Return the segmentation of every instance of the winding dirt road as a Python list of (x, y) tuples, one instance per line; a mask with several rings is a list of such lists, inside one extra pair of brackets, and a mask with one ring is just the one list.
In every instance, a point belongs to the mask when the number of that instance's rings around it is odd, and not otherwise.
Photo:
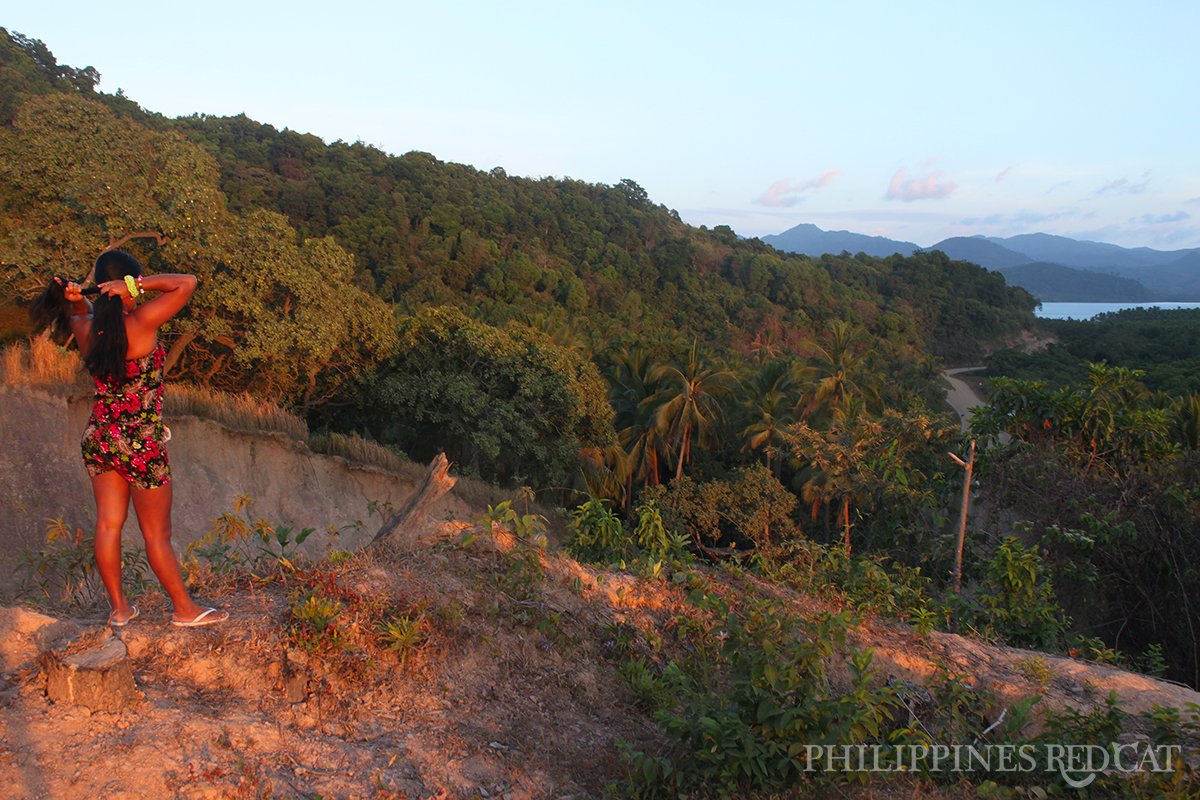
[(949, 404), (959, 416), (962, 430), (967, 431), (974, 408), (985, 404), (976, 392), (964, 381), (954, 376), (964, 373), (984, 370), (985, 366), (976, 366), (950, 369), (943, 372), (943, 376), (951, 387), (946, 396)]

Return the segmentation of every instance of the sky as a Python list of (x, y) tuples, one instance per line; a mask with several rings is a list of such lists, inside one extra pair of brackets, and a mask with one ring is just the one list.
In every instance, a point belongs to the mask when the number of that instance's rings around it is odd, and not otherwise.
[(333, 140), (362, 141), (396, 155), (415, 150), (487, 170), (500, 165), (511, 175), (567, 177), (610, 185), (628, 177), (694, 225), (728, 225), (743, 236), (771, 235), (803, 222), (930, 245), (951, 236), (1042, 232), (1165, 250), (1200, 246), (1200, 4), (1187, 0), (1143, 2), (893, 2), (730, 2), (643, 0), (508, 2), (292, 2), (215, 0), (185, 4), (111, 1), (14, 4), (0, 12), (0, 26), (44, 41), (61, 63), (100, 70), (102, 92), (122, 91), (145, 108), (170, 116), (246, 114), (256, 120)]

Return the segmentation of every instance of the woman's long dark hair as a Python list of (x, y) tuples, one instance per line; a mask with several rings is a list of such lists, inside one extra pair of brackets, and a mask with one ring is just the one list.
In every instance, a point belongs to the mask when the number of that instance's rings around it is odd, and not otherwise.
[[(91, 344), (84, 356), (84, 362), (91, 374), (101, 378), (121, 380), (125, 375), (125, 359), (128, 342), (124, 322), (124, 307), (120, 298), (99, 294), (93, 303), (92, 335)], [(65, 299), (64, 286), (52, 279), (45, 292), (34, 301), (30, 309), (31, 318), (37, 328), (50, 328), (52, 336), (61, 342), (68, 336), (71, 305)], [(129, 276), (137, 277), (142, 274), (142, 267), (134, 256), (122, 250), (110, 250), (101, 254), (95, 262), (94, 278), (97, 285)]]

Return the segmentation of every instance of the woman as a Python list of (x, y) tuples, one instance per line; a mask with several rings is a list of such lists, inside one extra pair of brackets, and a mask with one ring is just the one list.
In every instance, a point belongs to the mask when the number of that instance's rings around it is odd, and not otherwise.
[[(94, 558), (112, 605), (109, 624), (120, 628), (140, 614), (124, 595), (121, 579), (121, 535), (131, 496), (146, 547), (147, 559), (174, 606), (171, 624), (190, 627), (213, 624), (228, 619), (228, 611), (198, 606), (187, 593), (170, 540), (172, 491), (161, 410), (164, 352), (157, 330), (183, 308), (198, 285), (194, 275), (168, 274), (143, 277), (140, 263), (125, 251), (113, 250), (99, 255), (91, 275), (99, 293), (94, 308), (85, 300), (79, 285), (57, 277), (34, 305), (33, 316), (39, 326), (49, 325), (57, 335), (73, 334), (95, 383), (95, 401), (82, 444), (83, 458), (91, 478), (97, 509)], [(139, 304), (143, 292), (157, 295)]]

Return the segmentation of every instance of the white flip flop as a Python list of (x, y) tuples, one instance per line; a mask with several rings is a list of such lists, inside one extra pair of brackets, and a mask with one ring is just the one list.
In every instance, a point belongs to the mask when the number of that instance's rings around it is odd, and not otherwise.
[[(223, 612), (219, 609), (215, 608), (207, 608), (190, 621), (180, 621), (172, 619), (170, 624), (180, 627), (196, 627), (216, 624), (225, 621), (230, 618), (228, 612)], [(211, 615), (224, 613), (224, 616), (211, 617)]]

